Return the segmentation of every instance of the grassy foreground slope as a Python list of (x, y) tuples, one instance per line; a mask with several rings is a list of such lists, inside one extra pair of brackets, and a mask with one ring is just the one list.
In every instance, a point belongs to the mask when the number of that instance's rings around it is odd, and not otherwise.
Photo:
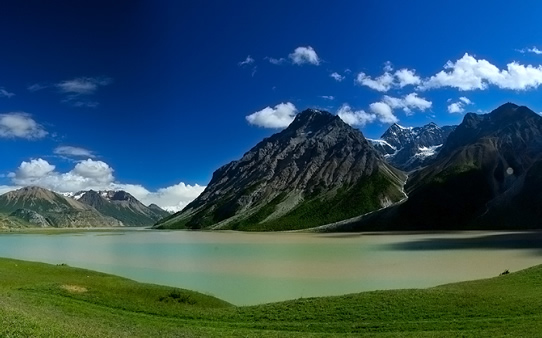
[(452, 284), (428, 289), (367, 292), (336, 297), (311, 298), (249, 307), (236, 307), (213, 297), (194, 292), (167, 287), (140, 283), (114, 276), (65, 266), (57, 266), (0, 258), (0, 337), (37, 336), (119, 337), (148, 336), (319, 336), (323, 335), (380, 336), (398, 337), (403, 336), (537, 336), (542, 330), (542, 265), (515, 273), (484, 280)]

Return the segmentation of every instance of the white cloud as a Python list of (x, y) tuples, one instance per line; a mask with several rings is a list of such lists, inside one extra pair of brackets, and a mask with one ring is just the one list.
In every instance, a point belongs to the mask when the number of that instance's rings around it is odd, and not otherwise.
[(93, 152), (84, 148), (71, 146), (59, 146), (53, 150), (54, 154), (64, 156), (85, 157), (94, 158), (95, 156)]
[(76, 94), (83, 95), (87, 95), (94, 94), (97, 89), (101, 86), (109, 85), (112, 81), (112, 79), (104, 77), (81, 77), (61, 82), (55, 85), (57, 86), (61, 92), (66, 93)]
[(459, 100), (468, 105), (468, 104), (472, 104), (472, 101), (465, 97), (460, 97)]
[[(473, 102), (469, 99), (465, 97), (460, 97), (459, 100), (448, 105), (447, 109), (449, 113), (463, 113), (465, 110), (465, 106), (473, 104)], [(451, 102), (451, 99), (449, 99), (448, 102)]]
[(448, 87), (456, 88), (462, 91), (475, 90), (483, 90), (487, 89), (489, 85), (494, 85), (502, 89), (521, 90), (526, 90), (538, 87), (542, 82), (542, 66), (522, 65), (516, 62), (508, 63), (506, 69), (500, 69), (485, 59), (477, 59), (466, 52), (463, 57), (455, 62), (448, 61), (444, 67), (445, 70), (441, 71), (423, 82), (418, 88), (423, 90), (435, 88)]
[(55, 166), (40, 158), (27, 162), (23, 161), (16, 171), (7, 175), (12, 179), (13, 186), (0, 185), (0, 193), (4, 193), (24, 186), (35, 185), (58, 192), (75, 192), (83, 190), (125, 190), (147, 205), (154, 203), (165, 209), (172, 211), (179, 211), (201, 193), (206, 188), (197, 184), (189, 185), (182, 182), (178, 184), (153, 191), (147, 189), (141, 185), (115, 182), (113, 174), (114, 170), (106, 163), (101, 161), (88, 160), (77, 163), (71, 171), (61, 173), (54, 171)]
[(367, 113), (363, 110), (353, 111), (351, 107), (347, 104), (343, 104), (337, 112), (337, 115), (346, 123), (352, 126), (363, 126), (369, 123), (374, 122), (377, 118), (376, 114)]
[(15, 113), (0, 114), (0, 138), (14, 138), (37, 139), (45, 137), (48, 133), (44, 128), (33, 119), (29, 114), (22, 112), (13, 112)]
[(419, 76), (415, 75), (415, 70), (410, 70), (405, 68), (399, 70), (395, 72), (395, 77), (397, 78), (399, 87), (402, 88), (408, 85), (417, 85), (421, 83), (421, 80)]
[(31, 91), (29, 92), (34, 92), (39, 91), (45, 89), (49, 87), (49, 85), (45, 85), (37, 83), (32, 85), (31, 85), (27, 87), (27, 90)]
[(395, 123), (399, 121), (398, 119), (393, 113), (392, 109), (387, 103), (383, 102), (376, 102), (369, 105), (372, 112), (374, 112), (377, 116), (378, 120), (383, 123)]
[(532, 48), (528, 48), (516, 50), (521, 53), (531, 52), (529, 53), (534, 53), (539, 55), (542, 54), (542, 50), (539, 50), (537, 47), (533, 46)]
[(423, 111), (432, 107), (432, 102), (425, 99), (417, 96), (417, 93), (410, 93), (402, 98), (398, 98), (387, 96), (389, 95), (384, 95), (382, 100), (389, 106), (394, 109), (402, 109), (408, 115), (412, 114), (412, 109)]
[(386, 61), (383, 68), (385, 72), (389, 72), (393, 71), (393, 65), (390, 61)]
[(0, 97), (5, 97), (10, 98), (15, 95), (14, 93), (10, 92), (9, 92), (3, 88), (0, 88)]
[(277, 105), (273, 108), (267, 107), (263, 109), (245, 117), (250, 124), (266, 128), (284, 128), (288, 126), (294, 119), (297, 112), (296, 107), (292, 103), (288, 102), (286, 103), (281, 103)]
[(276, 65), (280, 65), (286, 62), (286, 59), (284, 58), (278, 58), (280, 59), (270, 57), (266, 57), (267, 60), (272, 64)]
[(152, 192), (140, 185), (116, 184), (117, 189), (121, 189), (127, 191), (143, 203), (143, 204), (148, 205), (153, 203), (168, 211), (175, 212), (182, 210), (189, 203), (200, 195), (204, 191), (205, 187), (197, 184), (193, 185), (189, 185), (182, 182), (175, 185), (164, 188), (161, 188), (156, 191)]
[(345, 78), (345, 76), (341, 75), (338, 73), (336, 72), (334, 72), (330, 74), (330, 78), (331, 77), (337, 81), (340, 82), (344, 80)]
[(10, 173), (10, 177), (21, 181), (39, 179), (46, 176), (55, 170), (55, 166), (50, 164), (46, 161), (40, 158), (31, 160), (29, 162), (23, 161), (15, 173)]
[(249, 65), (254, 63), (256, 61), (249, 55), (248, 55), (245, 60), (238, 63), (239, 66)]
[(335, 98), (334, 96), (328, 95), (324, 95), (320, 96), (321, 98), (329, 100), (334, 100)]
[(297, 47), (293, 53), (289, 54), (289, 58), (290, 58), (293, 64), (301, 65), (307, 63), (315, 65), (319, 65), (320, 61), (319, 57), (315, 51), (310, 45), (306, 47)]
[(460, 103), (462, 102), (456, 102), (456, 103), (449, 104), (447, 109), (449, 113), (460, 113), (464, 112), (464, 109), (462, 104)]
[(357, 77), (356, 81), (360, 84), (381, 92), (386, 92), (391, 89), (394, 81), (393, 75), (388, 72), (386, 72), (382, 75), (374, 79), (362, 72), (360, 72)]

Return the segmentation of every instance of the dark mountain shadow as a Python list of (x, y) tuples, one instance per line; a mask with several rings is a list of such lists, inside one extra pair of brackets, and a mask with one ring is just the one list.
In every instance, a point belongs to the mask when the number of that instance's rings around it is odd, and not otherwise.
[(542, 256), (542, 231), (531, 231), (527, 232), (519, 232), (485, 235), (477, 237), (463, 238), (465, 237), (445, 238), (431, 238), (392, 244), (387, 247), (388, 249), (408, 251), (425, 251), (448, 250), (481, 249), (537, 249)]

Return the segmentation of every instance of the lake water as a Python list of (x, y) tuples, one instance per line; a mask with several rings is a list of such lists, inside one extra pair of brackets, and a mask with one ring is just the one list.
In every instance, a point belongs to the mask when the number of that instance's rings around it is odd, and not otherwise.
[(336, 295), (372, 290), (400, 288), (423, 288), (456, 281), (493, 277), (507, 269), (515, 271), (542, 263), (542, 232), (474, 232), (395, 234), (334, 234), (205, 232), (134, 230), (119, 231), (22, 234), (0, 234), (0, 256), (56, 264), (62, 263), (118, 275), (140, 281), (190, 289), (213, 295), (237, 305), (249, 305), (304, 297)]

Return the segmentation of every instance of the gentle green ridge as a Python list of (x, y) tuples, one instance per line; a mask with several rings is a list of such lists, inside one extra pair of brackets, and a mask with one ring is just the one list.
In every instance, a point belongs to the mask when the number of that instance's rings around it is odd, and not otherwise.
[(303, 336), (359, 336), (416, 337), (538, 336), (542, 330), (542, 265), (514, 273), (483, 280), (451, 284), (428, 289), (377, 291), (334, 297), (311, 298), (247, 307), (236, 307), (213, 297), (190, 291), (155, 285), (138, 283), (127, 279), (82, 269), (0, 258), (0, 337), (52, 336), (85, 337), (208, 336), (269, 336), (274, 337)]

